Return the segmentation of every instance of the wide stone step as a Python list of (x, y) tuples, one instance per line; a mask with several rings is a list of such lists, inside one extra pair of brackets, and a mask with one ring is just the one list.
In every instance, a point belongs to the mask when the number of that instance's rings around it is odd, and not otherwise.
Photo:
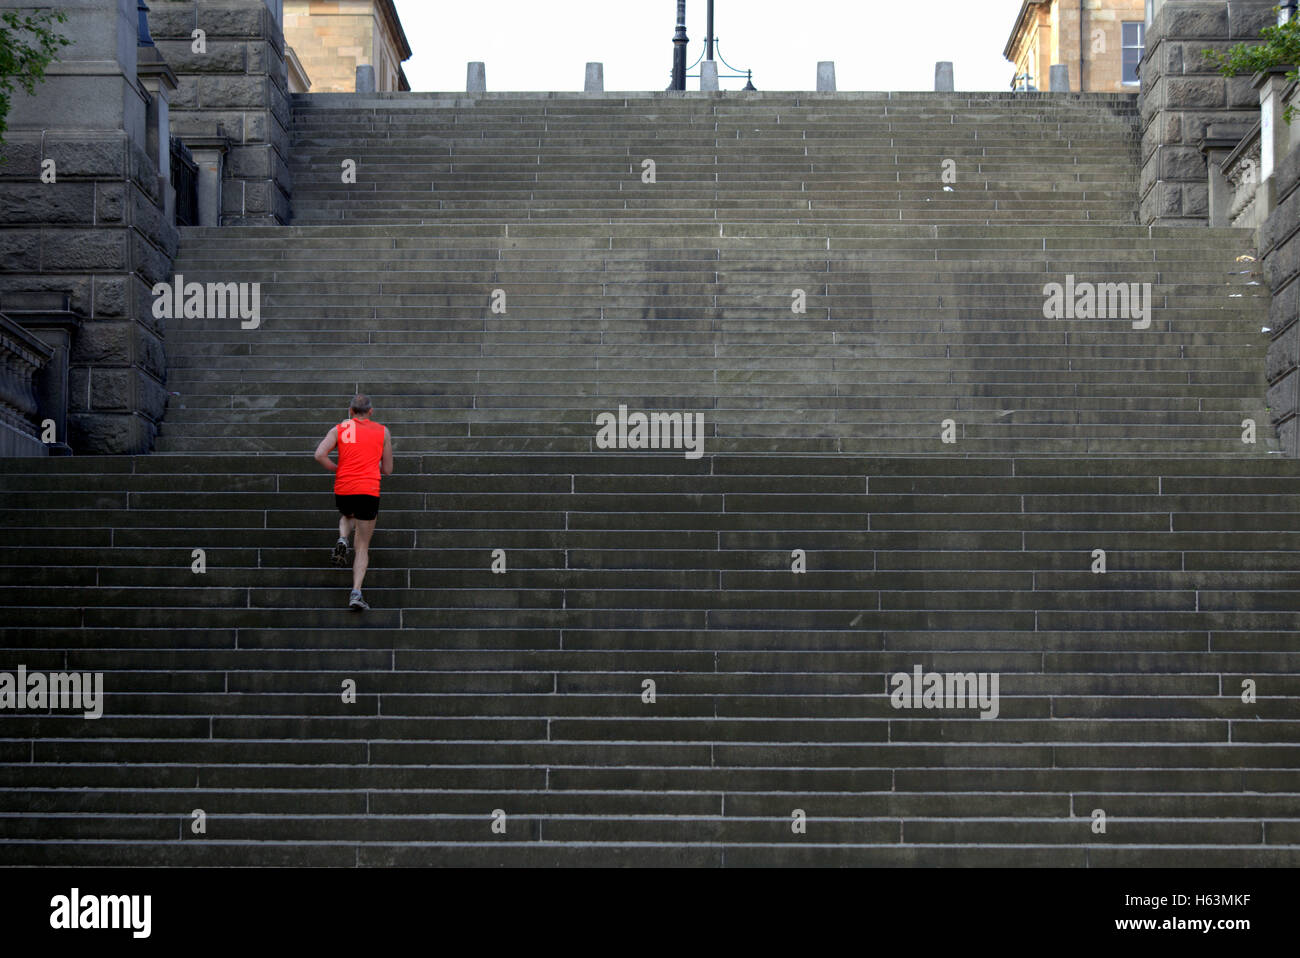
[(777, 241), (770, 249), (796, 250), (805, 242), (821, 242), (823, 250), (867, 248), (901, 242), (926, 243), (933, 248), (998, 250), (1022, 248), (1085, 250), (1090, 249), (1177, 248), (1190, 242), (1198, 249), (1250, 247), (1251, 232), (1237, 229), (1210, 229), (1198, 231), (1191, 237), (1173, 228), (1097, 224), (1056, 228), (1007, 224), (992, 229), (959, 224), (938, 227), (898, 224), (892, 227), (819, 224), (738, 223), (725, 225), (686, 224), (666, 237), (660, 227), (631, 222), (600, 227), (557, 224), (478, 225), (474, 224), (400, 227), (353, 224), (345, 226), (291, 226), (269, 230), (264, 227), (188, 227), (181, 232), (183, 242), (216, 243), (215, 249), (235, 245), (246, 248), (277, 247), (307, 242), (324, 246), (346, 242), (349, 249), (414, 248), (475, 240), (551, 242), (555, 249), (564, 248), (577, 238), (585, 241), (582, 245), (660, 241), (678, 248), (714, 248), (747, 244), (753, 248)]

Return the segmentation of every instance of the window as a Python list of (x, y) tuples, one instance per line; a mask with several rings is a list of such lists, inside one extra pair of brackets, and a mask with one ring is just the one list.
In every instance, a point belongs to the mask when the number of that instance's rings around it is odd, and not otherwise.
[(1139, 83), (1138, 68), (1144, 52), (1145, 33), (1146, 25), (1142, 20), (1122, 23), (1122, 83), (1134, 85)]

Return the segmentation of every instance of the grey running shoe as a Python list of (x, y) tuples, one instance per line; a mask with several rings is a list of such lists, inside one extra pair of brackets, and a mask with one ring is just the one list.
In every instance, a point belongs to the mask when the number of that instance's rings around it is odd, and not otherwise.
[(334, 547), (331, 557), (332, 564), (337, 567), (346, 567), (348, 564), (347, 560), (349, 549), (347, 539), (339, 538)]
[(370, 607), (364, 599), (360, 590), (352, 590), (350, 598), (350, 608), (357, 611), (368, 610)]

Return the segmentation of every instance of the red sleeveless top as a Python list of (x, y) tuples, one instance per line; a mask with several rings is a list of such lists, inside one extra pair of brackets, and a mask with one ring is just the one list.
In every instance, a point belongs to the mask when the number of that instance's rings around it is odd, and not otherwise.
[(383, 453), (385, 429), (381, 424), (362, 419), (350, 419), (338, 424), (338, 468), (335, 475), (334, 492), (338, 495), (364, 495), (378, 497), (380, 493), (380, 466)]

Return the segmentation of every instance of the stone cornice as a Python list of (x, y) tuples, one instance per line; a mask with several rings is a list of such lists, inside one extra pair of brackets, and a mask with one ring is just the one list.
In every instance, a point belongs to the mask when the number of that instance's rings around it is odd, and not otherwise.
[(300, 80), (305, 90), (310, 90), (311, 84), (311, 80), (294, 49), (286, 44), (285, 51), (285, 61), (288, 73), (292, 75), (296, 74)]
[(1020, 35), (1027, 20), (1031, 8), (1037, 8), (1050, 0), (1023, 0), (1022, 6), (1016, 20), (1012, 31), (1004, 48), (1004, 59), (1013, 60), (1012, 51), (1017, 39)]
[(399, 59), (403, 61), (411, 58), (412, 50), (396, 9), (394, 0), (375, 0), (378, 10), (398, 44), (401, 55)]

